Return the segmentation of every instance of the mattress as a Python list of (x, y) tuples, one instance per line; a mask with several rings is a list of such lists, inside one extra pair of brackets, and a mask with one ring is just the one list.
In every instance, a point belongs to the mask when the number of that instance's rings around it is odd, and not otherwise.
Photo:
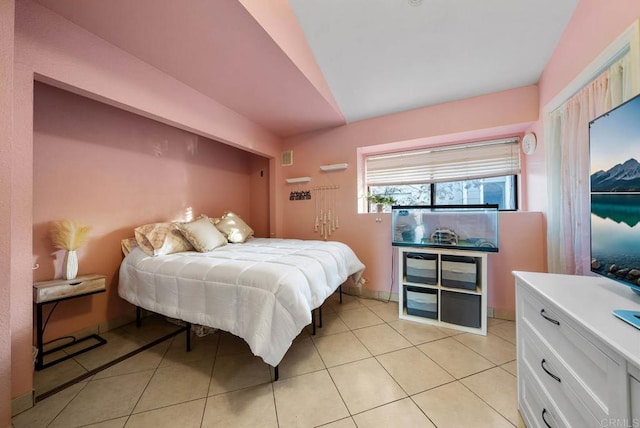
[(317, 308), (343, 283), (350, 277), (358, 284), (365, 267), (347, 245), (333, 241), (254, 238), (242, 244), (229, 244), (206, 253), (185, 252), (153, 257), (147, 255), (139, 248), (134, 248), (124, 259), (120, 268), (119, 295), (130, 303), (148, 310), (185, 321), (221, 329), (243, 338), (249, 345), (253, 353), (272, 366), (279, 364), (294, 339), (311, 320), (311, 310)]

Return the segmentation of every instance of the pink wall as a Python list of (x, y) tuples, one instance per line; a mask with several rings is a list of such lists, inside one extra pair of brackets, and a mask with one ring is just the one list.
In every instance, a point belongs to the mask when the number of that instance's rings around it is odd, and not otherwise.
[(250, 186), (251, 190), (250, 207), (250, 218), (245, 219), (254, 231), (254, 236), (267, 238), (270, 237), (270, 217), (269, 208), (270, 190), (270, 169), (269, 160), (258, 156), (251, 156), (250, 163)]
[[(32, 253), (33, 121), (33, 81), (39, 80), (178, 128), (270, 158), (271, 171), (281, 150), (281, 140), (247, 119), (132, 56), (127, 54), (30, 0), (24, 0), (16, 3), (14, 77), (13, 99), (14, 107), (13, 126), (14, 144), (9, 147), (13, 168), (6, 196), (11, 198), (10, 212), (0, 223), (11, 224), (11, 242), (2, 248), (7, 251), (11, 262), (10, 294), (11, 304), (11, 397), (16, 398), (32, 392), (32, 371), (31, 352), (33, 328), (32, 311)], [(271, 193), (269, 202), (270, 233), (275, 234), (281, 221), (274, 216), (276, 191)], [(276, 171), (268, 176), (272, 183), (280, 173)]]
[(290, 58), (333, 108), (337, 112), (341, 115), (340, 110), (320, 69), (297, 19), (287, 0), (272, 0), (268, 2), (260, 0), (239, 0), (245, 8)]
[(11, 322), (10, 318), (11, 270), (11, 193), (12, 155), (11, 149), (13, 140), (13, 73), (14, 51), (14, 0), (0, 0), (0, 76), (4, 76), (0, 80), (0, 135), (4, 136), (0, 140), (0, 386), (0, 426), (10, 426), (11, 408), (10, 404), (11, 392), (7, 386), (11, 384)]
[(92, 226), (91, 238), (87, 246), (79, 251), (79, 274), (98, 273), (107, 275), (108, 293), (68, 302), (57, 308), (45, 332), (45, 341), (113, 319), (131, 311), (132, 307), (117, 296), (117, 275), (122, 256), (119, 240), (133, 236), (133, 228), (142, 224), (160, 221), (185, 221), (202, 213), (218, 217), (226, 210), (232, 210), (249, 221), (253, 208), (264, 215), (269, 201), (261, 196), (262, 207), (252, 201), (251, 170), (257, 156), (59, 89), (40, 83), (35, 85), (34, 118), (33, 241), (34, 264), (41, 266), (34, 273), (34, 281), (61, 277), (61, 262), (65, 252), (53, 247), (50, 238), (51, 222), (60, 219), (76, 219)]
[(257, 153), (275, 157), (279, 152), (281, 142), (279, 138), (226, 107), (110, 44), (43, 7), (28, 0), (19, 2), (17, 9), (16, 38), (17, 42), (16, 61), (27, 65), (37, 75), (37, 79), (101, 101), (207, 137)]
[(536, 123), (532, 129), (537, 131), (539, 139), (539, 147), (535, 155), (527, 158), (527, 180), (535, 185), (538, 191), (529, 193), (529, 206), (534, 209), (546, 211), (546, 173), (544, 157), (545, 153), (542, 120), (542, 112), (545, 106), (604, 50), (640, 16), (640, 3), (636, 0), (621, 0), (613, 2), (605, 2), (598, 0), (580, 0), (550, 60), (544, 70), (539, 82), (540, 92), (540, 121)]
[[(311, 52), (299, 28), (293, 26), (294, 18), (286, 0), (254, 1), (253, 16), (240, 1), (191, 1), (188, 8), (181, 2), (165, 1), (160, 4), (156, 1), (127, 1), (93, 2), (80, 8), (75, 0), (38, 0), (38, 2), (124, 50), (190, 86), (278, 135), (291, 135), (315, 129), (343, 124), (343, 116), (310, 79), (307, 59)], [(284, 38), (274, 36), (286, 35), (292, 40), (284, 50), (278, 43)], [(270, 23), (268, 32), (258, 22), (255, 16), (268, 18), (260, 21)]]
[[(18, 63), (16, 58), (14, 70), (14, 99), (13, 144), (11, 148), (12, 173), (11, 178), (11, 213), (8, 221), (11, 225), (11, 241), (10, 248), (11, 272), (10, 289), (11, 307), (11, 368), (12, 398), (23, 397), (31, 393), (33, 366), (31, 355), (32, 351), (32, 243), (32, 157), (33, 76), (23, 64)], [(16, 5), (16, 14), (21, 3), (19, 1)], [(16, 42), (16, 57), (19, 49)], [(16, 24), (16, 41), (17, 39), (17, 22)]]
[[(474, 139), (519, 135), (538, 118), (537, 86), (530, 86), (512, 90), (358, 122), (329, 130), (288, 138), (284, 146), (294, 150), (294, 165), (282, 168), (283, 177), (311, 176), (313, 181), (305, 185), (286, 184), (283, 179), (275, 185), (281, 189), (281, 206), (285, 237), (319, 239), (313, 231), (314, 201), (288, 201), (288, 192), (322, 186), (339, 185), (338, 212), (341, 227), (331, 238), (349, 244), (367, 267), (365, 274), (367, 290), (390, 291), (392, 272), (391, 270), (390, 214), (358, 214), (359, 197), (357, 185), (358, 148), (370, 149), (374, 145), (384, 145), (384, 149), (393, 149), (434, 145)], [(511, 266), (527, 266), (531, 270), (543, 270), (541, 241), (536, 240), (526, 252), (518, 251), (508, 257), (509, 265), (498, 263), (492, 264), (492, 278), (496, 278), (489, 290), (489, 306), (511, 312), (515, 309), (512, 290)], [(513, 213), (500, 227), (500, 237), (506, 248), (519, 248), (521, 243), (518, 223), (519, 213)], [(320, 173), (319, 165), (344, 162), (349, 164), (348, 170)], [(529, 220), (532, 233), (542, 235), (540, 221)], [(527, 212), (522, 214), (523, 219), (529, 219)]]
[[(541, 146), (535, 155), (526, 158), (523, 192), (529, 209), (544, 209), (546, 205), (546, 187), (542, 128), (538, 119), (538, 111), (609, 43), (640, 14), (640, 4), (635, 0), (617, 0), (614, 6), (599, 0), (581, 0), (567, 29), (541, 79), (538, 105), (538, 88), (534, 86), (355, 123), (333, 129), (288, 139), (287, 146), (294, 149), (296, 165), (285, 168), (277, 167), (282, 141), (245, 118), (114, 47), (29, 0), (22, 0), (16, 6), (14, 88), (0, 92), (0, 127), (9, 116), (5, 110), (9, 102), (14, 102), (13, 139), (0, 139), (0, 176), (9, 180), (0, 180), (0, 201), (10, 201), (10, 207), (0, 205), (0, 225), (11, 225), (9, 242), (0, 239), (0, 260), (10, 260), (11, 268), (9, 275), (11, 307), (11, 396), (15, 398), (29, 392), (32, 384), (31, 362), (32, 318), (31, 298), (33, 149), (32, 144), (33, 82), (34, 78), (212, 139), (218, 140), (270, 158), (269, 222), (271, 235), (314, 237), (308, 213), (314, 211), (307, 201), (288, 202), (288, 192), (295, 188), (284, 184), (284, 177), (312, 175), (311, 185), (340, 184), (341, 229), (334, 237), (351, 244), (368, 267), (367, 275), (371, 289), (386, 290), (390, 279), (389, 218), (383, 214), (381, 223), (375, 223), (376, 215), (357, 215), (356, 166), (356, 148), (379, 144), (437, 144), (453, 140), (519, 133), (528, 128), (537, 130)], [(6, 53), (13, 47), (10, 25), (14, 1), (1, 0), (0, 70), (4, 71), (11, 62)], [(318, 165), (349, 161), (349, 170), (320, 175)], [(7, 349), (0, 335), (0, 377), (4, 374)], [(0, 327), (9, 320), (0, 309)], [(9, 158), (13, 169), (3, 168)]]
[(545, 272), (545, 238), (543, 224), (543, 215), (539, 212), (532, 212), (520, 211), (518, 212), (501, 212), (499, 218), (499, 252), (490, 254), (488, 258), (488, 280), (489, 284), (488, 293), (489, 306), (494, 308), (498, 311), (505, 311), (512, 315), (515, 311), (515, 282), (512, 274), (513, 270), (541, 272)]

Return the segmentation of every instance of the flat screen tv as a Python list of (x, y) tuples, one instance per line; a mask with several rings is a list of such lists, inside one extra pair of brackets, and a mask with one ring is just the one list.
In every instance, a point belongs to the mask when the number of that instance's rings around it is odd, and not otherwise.
[(590, 156), (591, 238), (591, 271), (620, 282), (630, 287), (640, 294), (640, 111), (640, 96), (636, 96), (618, 107), (592, 121), (589, 128)]

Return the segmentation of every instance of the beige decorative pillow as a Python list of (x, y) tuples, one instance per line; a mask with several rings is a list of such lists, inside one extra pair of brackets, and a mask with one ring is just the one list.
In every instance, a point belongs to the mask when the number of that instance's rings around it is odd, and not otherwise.
[(187, 251), (193, 251), (194, 248), (173, 223), (153, 223), (141, 226), (134, 229), (135, 237), (139, 247), (147, 254), (153, 256), (163, 255)]
[(238, 215), (232, 212), (226, 212), (214, 225), (224, 234), (225, 234), (229, 242), (236, 243), (241, 243), (246, 241), (249, 237), (253, 236), (254, 232)]
[(125, 256), (129, 254), (133, 248), (138, 247), (138, 242), (137, 244), (136, 238), (132, 237), (121, 240), (121, 249), (123, 253)]
[(184, 236), (193, 246), (198, 252), (208, 252), (227, 243), (225, 236), (217, 229), (206, 215), (202, 215), (197, 219), (191, 222), (183, 223), (175, 223)]

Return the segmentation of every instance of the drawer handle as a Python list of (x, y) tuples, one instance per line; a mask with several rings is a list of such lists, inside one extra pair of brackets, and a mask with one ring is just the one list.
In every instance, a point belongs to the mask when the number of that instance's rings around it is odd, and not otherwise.
[(548, 428), (552, 428), (546, 420), (545, 416), (547, 412), (546, 408), (543, 408), (542, 413), (542, 419), (545, 424)]
[(70, 286), (76, 286), (81, 284), (83, 282), (76, 282), (72, 283), (69, 283)]
[(560, 322), (559, 321), (549, 317), (546, 315), (545, 314), (545, 310), (543, 309), (541, 309), (540, 314), (543, 318), (552, 323), (559, 326), (560, 324)]
[(561, 378), (549, 371), (545, 366), (546, 360), (544, 359), (542, 359), (541, 364), (542, 369), (551, 377), (558, 382), (561, 383)]

